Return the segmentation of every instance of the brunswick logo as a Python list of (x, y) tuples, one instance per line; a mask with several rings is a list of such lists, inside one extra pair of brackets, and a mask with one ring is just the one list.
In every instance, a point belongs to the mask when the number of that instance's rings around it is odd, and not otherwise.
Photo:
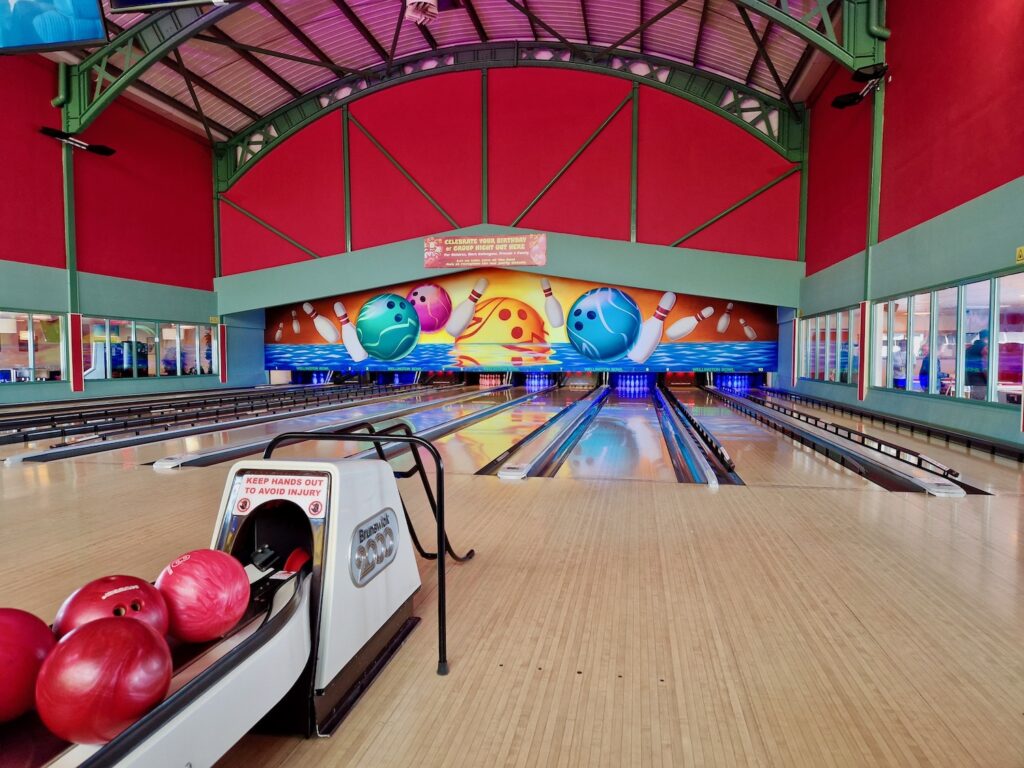
[(398, 531), (394, 510), (387, 508), (358, 524), (353, 531), (350, 547), (350, 575), (355, 586), (360, 588), (364, 586), (390, 565), (396, 556), (398, 541)]

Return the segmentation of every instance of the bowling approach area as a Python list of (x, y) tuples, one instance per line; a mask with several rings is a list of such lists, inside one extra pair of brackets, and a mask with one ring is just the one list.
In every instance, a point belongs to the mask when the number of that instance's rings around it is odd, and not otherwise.
[(0, 768), (293, 768), (309, 766), (772, 766), (801, 768), (1024, 767), (1024, 237), (1024, 99), (998, 99), (1024, 83), (1018, 2), (904, 4), (879, 0), (532, 1), (204, 0), (0, 1), (0, 143), (8, 148), (0, 207)]

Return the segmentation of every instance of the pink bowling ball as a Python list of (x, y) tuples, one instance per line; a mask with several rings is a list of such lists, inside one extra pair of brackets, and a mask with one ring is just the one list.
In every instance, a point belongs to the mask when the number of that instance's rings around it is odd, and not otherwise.
[(444, 288), (436, 284), (428, 283), (416, 287), (407, 295), (407, 299), (414, 307), (420, 320), (421, 332), (430, 333), (441, 330), (448, 321), (452, 310), (452, 304), (450, 296)]

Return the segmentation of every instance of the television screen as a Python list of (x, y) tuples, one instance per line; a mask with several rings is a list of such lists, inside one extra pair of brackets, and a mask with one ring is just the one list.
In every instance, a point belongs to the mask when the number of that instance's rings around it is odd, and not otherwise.
[(105, 26), (99, 0), (0, 0), (0, 53), (67, 49), (104, 43), (107, 39)]
[(215, 0), (110, 0), (110, 8), (113, 13), (139, 12), (160, 10), (174, 7), (210, 4)]

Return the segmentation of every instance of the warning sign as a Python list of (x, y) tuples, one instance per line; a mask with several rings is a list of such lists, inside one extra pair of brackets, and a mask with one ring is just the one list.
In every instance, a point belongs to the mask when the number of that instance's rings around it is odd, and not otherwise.
[(235, 478), (229, 504), (232, 513), (238, 516), (246, 516), (265, 502), (273, 500), (285, 500), (295, 503), (311, 518), (323, 518), (327, 503), (330, 488), (329, 475), (325, 473), (311, 472), (253, 472), (239, 474)]
[(1019, 265), (1024, 263), (1024, 246), (1021, 246), (1016, 249), (1016, 263)]

